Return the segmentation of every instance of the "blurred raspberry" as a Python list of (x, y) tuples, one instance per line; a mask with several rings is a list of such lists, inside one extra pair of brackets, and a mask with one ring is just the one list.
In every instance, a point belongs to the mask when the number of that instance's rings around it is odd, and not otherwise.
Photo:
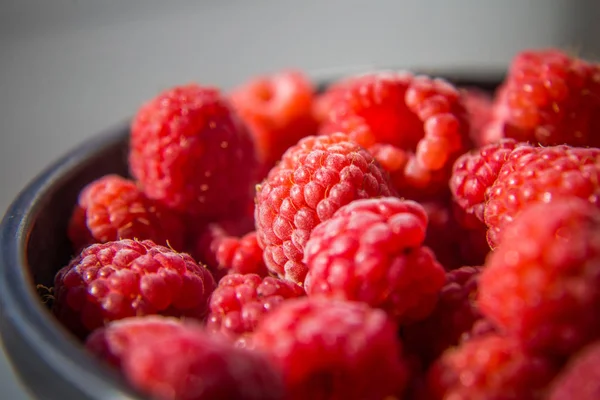
[(229, 215), (232, 211), (246, 204), (253, 194), (253, 188), (256, 182), (257, 164), (255, 149), (251, 135), (232, 112), (229, 106), (217, 89), (191, 84), (168, 89), (146, 103), (139, 109), (131, 125), (129, 164), (132, 174), (140, 183), (147, 196), (184, 213), (213, 220)]
[(258, 323), (267, 313), (271, 312), (287, 299), (303, 296), (305, 292), (300, 286), (292, 282), (270, 277), (262, 278), (255, 274), (242, 275), (238, 274), (232, 274), (222, 278), (212, 296), (210, 303), (210, 312), (207, 323), (210, 331), (219, 332), (232, 338), (254, 331)]
[(290, 399), (317, 399), (378, 400), (386, 398), (399, 398), (407, 382), (407, 367), (401, 356), (401, 344), (396, 338), (396, 328), (384, 312), (361, 303), (311, 298), (287, 300), (261, 321), (254, 334), (254, 345), (269, 355), (283, 372)]
[(184, 323), (164, 317), (150, 316), (148, 317), (135, 317), (113, 322), (93, 333), (86, 343), (87, 348), (99, 358), (117, 366), (130, 384), (153, 399), (162, 400), (184, 399), (189, 400), (228, 399), (253, 400), (285, 399), (281, 374), (260, 354), (238, 349), (223, 339), (206, 333), (201, 326), (188, 322)]
[(513, 138), (519, 141), (527, 141), (533, 144), (547, 146), (566, 144), (583, 147), (587, 146), (596, 147), (600, 146), (600, 104), (600, 65), (588, 62), (568, 55), (557, 49), (524, 50), (516, 55), (511, 64), (502, 89), (496, 97), (493, 113), (493, 121), (488, 128), (492, 132), (487, 134), (492, 136)]
[(255, 219), (259, 244), (264, 250), (264, 260), (269, 270), (283, 278), (303, 284), (307, 269), (302, 261), (305, 245), (313, 228), (319, 223), (330, 218), (338, 209), (354, 200), (391, 195), (393, 191), (382, 168), (375, 162), (370, 154), (343, 134), (335, 134), (328, 136), (311, 136), (303, 139), (285, 153), (281, 161), (257, 189)]
[(573, 356), (569, 363), (554, 381), (549, 395), (547, 400), (569, 400), (573, 399), (582, 400), (595, 400), (600, 399), (600, 342), (595, 342)]
[(487, 137), (484, 129), (491, 120), (492, 119), (493, 97), (490, 93), (477, 88), (473, 88), (469, 87), (462, 90), (463, 101), (469, 119), (470, 133), (471, 140), (472, 140), (476, 147), (481, 147), (493, 142), (490, 137)]
[(584, 200), (571, 198), (563, 200), (556, 200), (549, 204), (539, 203), (526, 208), (504, 232), (499, 246), (489, 257), (480, 279), (479, 306), (482, 313), (500, 327), (523, 341), (528, 348), (566, 356), (590, 341), (600, 337), (600, 319), (595, 315), (600, 305), (600, 209)]
[(58, 272), (55, 278), (53, 312), (60, 321), (77, 336), (84, 337), (93, 330), (102, 326), (107, 322), (133, 316), (155, 314), (202, 319), (208, 311), (208, 299), (215, 287), (215, 282), (207, 269), (197, 263), (187, 254), (179, 253), (148, 240), (139, 242), (133, 240), (123, 240), (93, 245), (85, 249), (65, 267)]
[(128, 239), (151, 240), (159, 244), (171, 246), (177, 250), (183, 250), (184, 244), (185, 226), (180, 216), (153, 200), (147, 198), (134, 182), (116, 175), (107, 175), (96, 180), (84, 187), (80, 193), (79, 199), (69, 223), (68, 234), (75, 250), (79, 252), (85, 247), (95, 243), (104, 243), (121, 239)]
[(385, 310), (395, 319), (403, 322), (424, 319), (432, 310), (445, 280), (445, 272), (429, 248), (422, 246), (427, 226), (427, 216), (424, 209), (416, 202), (392, 197), (356, 200), (341, 208), (329, 219), (321, 223), (314, 228), (306, 245), (304, 258), (309, 270), (304, 284), (309, 296), (322, 296), (334, 299), (360, 301)]
[(265, 173), (276, 163), (290, 146), (294, 145), (303, 137), (316, 134), (317, 124), (312, 113), (314, 94), (313, 84), (303, 72), (295, 70), (286, 70), (267, 76), (258, 76), (233, 90), (229, 96), (235, 109), (250, 129), (256, 143), (260, 161), (266, 169)]

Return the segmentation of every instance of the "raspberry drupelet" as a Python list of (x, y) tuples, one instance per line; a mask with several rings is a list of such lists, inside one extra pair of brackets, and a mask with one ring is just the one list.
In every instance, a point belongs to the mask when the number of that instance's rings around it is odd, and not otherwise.
[(413, 75), (407, 72), (381, 72), (348, 79), (343, 87), (335, 86), (327, 121), (322, 127), (322, 133), (344, 132), (363, 147), (368, 148), (391, 174), (392, 181), (402, 196), (433, 196), (446, 188), (452, 165), (457, 156), (471, 146), (467, 114), (458, 89), (441, 79)]
[(348, 136), (340, 133), (326, 136), (310, 136), (303, 139), (285, 153), (280, 163), (272, 169), (268, 176), (257, 189), (255, 217), (259, 245), (264, 249), (264, 259), (268, 269), (279, 277), (288, 279), (303, 284), (307, 269), (302, 261), (305, 245), (313, 228), (319, 223), (330, 218), (339, 208), (357, 199), (391, 196), (394, 192), (385, 172), (366, 150), (350, 140)]
[(268, 171), (290, 146), (294, 145), (303, 137), (316, 134), (317, 123), (313, 115), (313, 102), (315, 90), (311, 81), (303, 72), (296, 70), (283, 70), (270, 75), (257, 76), (238, 87), (234, 88), (229, 97), (235, 110), (247, 125), (254, 138), (262, 168)]
[(509, 337), (502, 337), (494, 335), (488, 335), (473, 340), (458, 347), (449, 349), (438, 359), (429, 372), (428, 381), (428, 389), (431, 400), (456, 399), (469, 399), (478, 400), (491, 399), (514, 400), (543, 400), (548, 386), (555, 375), (558, 369), (554, 361), (543, 356), (531, 354), (522, 348), (516, 339)]
[(80, 193), (78, 201), (69, 223), (68, 233), (74, 248), (77, 252), (92, 244), (127, 239), (152, 240), (158, 244), (171, 246), (177, 250), (183, 250), (184, 245), (185, 225), (180, 215), (165, 207), (161, 204), (148, 198), (133, 181), (116, 175), (106, 175), (85, 186)]
[(237, 348), (227, 341), (217, 336), (208, 334), (199, 324), (157, 316), (146, 316), (129, 318), (113, 322), (91, 334), (86, 343), (86, 347), (97, 357), (118, 368), (125, 378), (132, 386), (153, 399), (162, 400), (198, 400), (221, 399), (259, 400), (283, 400), (285, 395), (282, 377), (266, 357), (258, 353)]
[(138, 241), (125, 239), (101, 244), (95, 244), (86, 248), (56, 275), (54, 285), (55, 300), (53, 306), (53, 312), (61, 322), (77, 336), (84, 337), (93, 330), (102, 326), (107, 322), (133, 316), (155, 314), (202, 319), (208, 312), (208, 299), (215, 287), (215, 283), (211, 274), (205, 267), (198, 264), (187, 254), (179, 253), (148, 240)]
[(373, 309), (362, 303), (309, 298), (287, 300), (260, 322), (253, 336), (253, 344), (258, 349), (266, 352), (282, 371), (290, 399), (315, 399), (378, 400), (386, 398), (400, 398), (407, 381), (407, 364), (402, 358), (401, 344), (396, 337), (396, 327), (383, 310)]
[(511, 64), (506, 78), (494, 104), (492, 122), (488, 127), (488, 136), (513, 138), (520, 141), (547, 146), (566, 144), (576, 146), (587, 146), (596, 147), (600, 146), (600, 73), (600, 65), (570, 56), (557, 49), (524, 50), (516, 55)]
[(174, 87), (163, 92), (140, 107), (131, 124), (129, 164), (133, 177), (138, 180), (147, 196), (190, 216), (198, 216), (212, 220), (229, 215), (232, 209), (237, 209), (252, 197), (252, 189), (256, 182), (257, 162), (254, 141), (247, 129), (232, 111), (218, 89), (192, 84)]
[(569, 400), (573, 399), (582, 400), (596, 400), (600, 398), (600, 341), (596, 341), (572, 356), (568, 364), (555, 379), (551, 388), (548, 400)]
[(292, 282), (270, 277), (262, 278), (255, 274), (232, 274), (224, 277), (219, 283), (210, 300), (210, 312), (207, 322), (208, 330), (218, 332), (234, 339), (244, 334), (251, 333), (256, 327), (259, 321), (268, 313), (273, 311), (285, 300), (305, 295), (304, 289)]
[(508, 333), (518, 338), (529, 348), (559, 355), (568, 355), (600, 336), (600, 322), (596, 312), (600, 306), (600, 210), (589, 202), (576, 198), (568, 198), (563, 200), (556, 200), (548, 204), (540, 203), (532, 205), (523, 211), (504, 232), (500, 244), (488, 259), (480, 277), (478, 300), (480, 311), (493, 322)]
[(308, 296), (323, 296), (334, 299), (366, 302), (371, 306), (383, 309), (400, 322), (424, 319), (432, 310), (445, 280), (445, 272), (430, 249), (422, 245), (427, 227), (427, 216), (424, 209), (417, 202), (391, 197), (356, 200), (341, 208), (329, 219), (321, 223), (314, 228), (306, 245), (304, 259), (309, 271), (304, 282)]
[(513, 150), (501, 168), (496, 181), (486, 190), (486, 202), (484, 212), (484, 220), (488, 228), (487, 236), (489, 244), (493, 248), (497, 245), (504, 226), (511, 223), (518, 215), (521, 210), (531, 203), (540, 202), (550, 202), (557, 198), (567, 196), (574, 196), (586, 200), (597, 207), (600, 206), (600, 149), (592, 148), (578, 148), (562, 145), (560, 146), (545, 147), (520, 146)]

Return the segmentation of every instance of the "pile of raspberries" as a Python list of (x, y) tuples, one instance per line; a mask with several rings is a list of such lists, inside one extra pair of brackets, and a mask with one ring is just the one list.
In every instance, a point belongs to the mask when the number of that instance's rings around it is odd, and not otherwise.
[(128, 161), (130, 176), (105, 175), (82, 188), (67, 231), (75, 257), (55, 275), (53, 315), (98, 358), (118, 370), (132, 387), (154, 400), (238, 399), (449, 400), (600, 400), (600, 135), (600, 65), (551, 49), (524, 50), (513, 58), (505, 78), (493, 94), (474, 87), (459, 87), (441, 78), (391, 70), (344, 77), (320, 93), (304, 72), (289, 70), (255, 78), (226, 93), (216, 88), (193, 83), (167, 89), (140, 107), (131, 124)]

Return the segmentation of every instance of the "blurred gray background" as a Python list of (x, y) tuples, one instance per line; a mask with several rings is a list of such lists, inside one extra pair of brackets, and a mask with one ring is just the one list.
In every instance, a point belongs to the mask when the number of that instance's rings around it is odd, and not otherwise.
[[(493, 68), (505, 66), (516, 52), (527, 47), (559, 46), (587, 57), (600, 58), (600, 2), (580, 0), (410, 0), (405, 1), (333, 0), (208, 0), (186, 1), (127, 0), (0, 0), (0, 209), (2, 213), (19, 190), (51, 161), (76, 144), (131, 115), (142, 101), (169, 86), (194, 80), (228, 88), (255, 74), (290, 67), (318, 70), (352, 66), (449, 67)], [(21, 400), (26, 398), (0, 353), (0, 400)]]

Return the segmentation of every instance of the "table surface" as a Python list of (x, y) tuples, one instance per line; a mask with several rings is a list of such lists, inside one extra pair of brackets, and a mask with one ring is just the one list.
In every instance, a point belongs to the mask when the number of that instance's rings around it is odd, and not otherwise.
[[(562, 46), (584, 54), (600, 55), (600, 45), (591, 39), (600, 35), (600, 28), (595, 23), (600, 15), (600, 4), (594, 1), (573, 2), (569, 0), (507, 1), (387, 1), (369, 2), (357, 0), (305, 1), (219, 1), (215, 0), (166, 2), (153, 0), (105, 1), (47, 0), (7, 0), (0, 5), (0, 170), (0, 212), (4, 211), (19, 190), (50, 162), (74, 145), (132, 114), (140, 103), (160, 90), (175, 84), (196, 81), (228, 88), (255, 74), (287, 67), (297, 67), (309, 70), (334, 69), (341, 66), (360, 66), (503, 67), (518, 50), (528, 47)], [(4, 357), (0, 353), (0, 399), (23, 400), (28, 398), (17, 382)]]

